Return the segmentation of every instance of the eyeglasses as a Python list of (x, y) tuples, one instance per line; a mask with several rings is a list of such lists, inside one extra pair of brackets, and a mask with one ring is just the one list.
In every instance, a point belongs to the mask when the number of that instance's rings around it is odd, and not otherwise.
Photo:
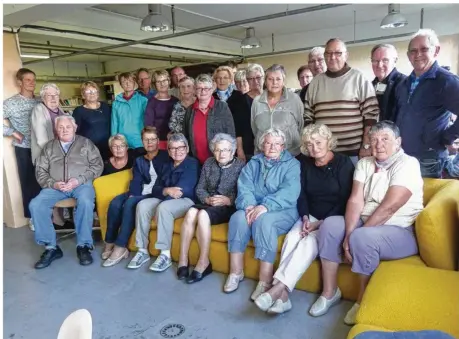
[(212, 90), (212, 88), (208, 88), (204, 87), (205, 88), (196, 88), (196, 91), (199, 92), (208, 92)]
[(93, 95), (98, 93), (98, 91), (96, 90), (85, 90), (84, 93), (88, 95)]
[(409, 54), (414, 56), (419, 54), (425, 54), (429, 53), (429, 52), (431, 48), (429, 47), (423, 47), (419, 49), (410, 49), (408, 52)]
[(180, 146), (178, 147), (169, 147), (168, 150), (172, 152), (182, 152), (186, 151), (186, 148), (188, 147), (184, 146)]
[(333, 56), (340, 57), (344, 54), (343, 53), (342, 51), (333, 52), (330, 52), (326, 51), (324, 54), (325, 57), (331, 57)]
[(248, 82), (257, 81), (257, 82), (261, 82), (263, 78), (264, 77), (258, 76), (256, 77), (248, 77), (246, 78)]
[(126, 145), (124, 144), (120, 145), (112, 145), (111, 148), (117, 150), (122, 150), (126, 148)]
[(380, 60), (372, 59), (371, 58), (371, 63), (375, 65), (377, 65), (381, 62), (385, 65), (389, 64), (390, 60), (391, 59), (386, 58), (384, 58)]
[(268, 142), (264, 142), (264, 145), (270, 148), (272, 147), (279, 148), (283, 146), (285, 144), (277, 142), (273, 143)]
[(154, 143), (158, 141), (158, 140), (157, 136), (156, 138), (143, 138), (143, 142), (144, 141), (148, 143)]
[(163, 85), (168, 83), (170, 81), (167, 79), (163, 79), (165, 80), (159, 80), (154, 82), (157, 84)]
[(216, 149), (215, 148), (214, 153), (219, 154), (225, 153), (227, 154), (231, 152), (231, 149)]

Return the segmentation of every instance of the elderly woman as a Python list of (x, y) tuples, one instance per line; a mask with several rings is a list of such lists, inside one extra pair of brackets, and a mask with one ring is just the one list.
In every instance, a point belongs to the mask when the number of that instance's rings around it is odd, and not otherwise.
[(239, 70), (235, 73), (234, 78), (234, 82), (237, 90), (243, 94), (247, 93), (250, 90), (249, 85), (246, 78), (246, 70)]
[(174, 105), (178, 102), (177, 98), (169, 94), (170, 77), (167, 71), (162, 70), (153, 72), (153, 80), (157, 93), (149, 100), (145, 111), (144, 122), (144, 126), (152, 126), (156, 128), (158, 132), (159, 144), (160, 149), (167, 149), (167, 136), (170, 131), (169, 127), (169, 123)]
[(277, 252), (278, 235), (287, 233), (298, 219), (297, 202), (300, 192), (300, 163), (284, 147), (286, 138), (283, 132), (277, 129), (268, 129), (259, 139), (259, 146), (264, 152), (253, 157), (242, 170), (238, 180), (238, 195), (235, 203), (237, 211), (232, 216), (229, 222), (228, 238), (230, 257), (230, 273), (224, 286), (224, 292), (229, 293), (235, 291), (238, 287), (240, 281), (244, 278), (243, 265), (244, 252), (251, 237), (253, 240), (255, 251), (255, 258), (261, 261), (259, 275), (259, 281), (255, 290), (251, 296), (252, 301), (271, 287), (273, 276), (273, 265)]
[(401, 146), (400, 132), (397, 126), (389, 121), (382, 121), (374, 125), (370, 130), (370, 137), (372, 156), (361, 159), (356, 165), (352, 190), (346, 209), (345, 216), (335, 216), (326, 219), (321, 226), (319, 234), (319, 254), (322, 264), (323, 292), (310, 309), (310, 315), (317, 316), (325, 314), (329, 308), (340, 300), (341, 294), (336, 281), (339, 264), (343, 262), (343, 258), (352, 265), (352, 271), (360, 276), (360, 291), (356, 302), (344, 319), (346, 324), (354, 324), (366, 286), (372, 274), (378, 267), (380, 260), (393, 260), (415, 255), (418, 251), (413, 225), (416, 218), (423, 208), (423, 183), (418, 160), (405, 154)]
[(133, 159), (132, 154), (129, 154), (128, 149), (126, 138), (121, 134), (117, 134), (109, 138), (108, 144), (110, 149), (113, 156), (108, 159), (104, 161), (104, 169), (102, 175), (107, 175), (119, 172), (128, 169), (132, 168), (134, 157)]
[(251, 108), (254, 98), (258, 96), (262, 93), (262, 86), (264, 79), (264, 70), (259, 64), (249, 64), (246, 73), (249, 90), (247, 93), (243, 94), (238, 91), (233, 91), (233, 93), (227, 102), (233, 116), (236, 131), (237, 143), (237, 155), (241, 160), (246, 161), (250, 160), (254, 153), (254, 137), (251, 126)]
[(141, 137), (141, 132), (144, 126), (144, 114), (148, 99), (144, 96), (135, 91), (136, 82), (136, 78), (134, 74), (129, 72), (119, 74), (119, 81), (124, 92), (116, 96), (112, 106), (111, 135), (122, 134), (126, 137), (130, 151), (136, 156), (145, 154), (145, 149), (144, 149)]
[(195, 80), (188, 76), (186, 76), (179, 80), (179, 84), (178, 84), (180, 95), (180, 101), (174, 105), (169, 123), (169, 127), (171, 132), (176, 133), (183, 133), (183, 122), (187, 108), (191, 106), (195, 102), (196, 98), (195, 93)]
[(233, 80), (233, 72), (230, 66), (219, 66), (214, 72), (212, 77), (216, 84), (216, 89), (213, 95), (215, 99), (217, 99), (226, 102), (231, 95), (233, 91), (234, 87), (232, 86)]
[(85, 137), (91, 140), (99, 150), (103, 160), (106, 161), (110, 156), (109, 143), (111, 123), (111, 108), (105, 102), (99, 101), (99, 86), (94, 82), (88, 81), (81, 84), (81, 93), (84, 100), (84, 105), (78, 107), (74, 110), (72, 115), (77, 123), (77, 134)]
[(139, 202), (143, 200), (151, 197), (152, 188), (163, 165), (168, 162), (168, 156), (167, 152), (158, 149), (158, 136), (155, 127), (145, 127), (142, 131), (142, 139), (146, 153), (144, 156), (140, 156), (135, 159), (133, 170), (133, 177), (129, 187), (129, 191), (114, 198), (110, 203), (107, 216), (107, 229), (105, 237), (105, 246), (102, 254), (103, 266), (108, 267), (115, 265), (120, 262), (123, 258), (127, 258), (129, 253), (127, 246), (130, 237), (134, 229), (136, 207)]
[(323, 221), (332, 216), (344, 216), (346, 204), (351, 193), (354, 165), (348, 156), (332, 151), (336, 146), (336, 141), (327, 125), (317, 124), (306, 127), (303, 132), (301, 151), (305, 156), (300, 158), (301, 166), (301, 193), (297, 203), (299, 218), (284, 240), (281, 257), (280, 264), (274, 276), (273, 288), (261, 295), (254, 301), (261, 310), (276, 314), (284, 313), (292, 308), (288, 293), (292, 292), (296, 284), (318, 254), (318, 238), (319, 227)]
[(212, 78), (206, 74), (201, 74), (196, 79), (196, 92), (197, 98), (193, 105), (188, 108), (185, 115), (183, 129), (183, 133), (189, 142), (192, 155), (198, 159), (201, 165), (213, 154), (209, 148), (209, 141), (213, 139), (216, 134), (221, 133), (225, 133), (235, 137), (234, 121), (230, 110), (225, 101), (217, 100), (212, 96)]
[(195, 188), (199, 178), (199, 164), (197, 160), (187, 155), (189, 151), (188, 143), (183, 134), (178, 133), (170, 135), (168, 139), (168, 150), (170, 158), (163, 166), (152, 189), (152, 197), (143, 201), (138, 204), (136, 214), (136, 244), (138, 251), (127, 267), (134, 269), (140, 267), (150, 259), (148, 250), (150, 225), (154, 216), (157, 224), (157, 240), (154, 247), (162, 252), (152, 264), (149, 269), (156, 272), (162, 272), (171, 266), (171, 255), (170, 251), (174, 225), (174, 219), (183, 217), (191, 206), (195, 205)]
[[(210, 143), (210, 148), (215, 156), (206, 160), (202, 169), (200, 179), (196, 189), (196, 195), (199, 203), (188, 210), (181, 228), (181, 238), (180, 255), (177, 273), (178, 279), (187, 279), (186, 283), (194, 283), (200, 281), (212, 272), (212, 266), (209, 260), (209, 252), (211, 237), (211, 225), (216, 225), (228, 222), (231, 215), (235, 212), (234, 201), (236, 197), (237, 179), (244, 164), (240, 159), (234, 158), (236, 147), (236, 141), (231, 135), (220, 133), (215, 136)], [(195, 229), (200, 251), (199, 261), (190, 276), (189, 274), (188, 259), (188, 253)]]
[(286, 76), (284, 66), (275, 64), (266, 70), (266, 78), (265, 80), (266, 88), (260, 96), (254, 99), (251, 109), (251, 127), (257, 144), (261, 135), (267, 130), (273, 128), (280, 129), (286, 136), (285, 148), (294, 156), (300, 155), (301, 135), (304, 123), (303, 115), (304, 107), (298, 95), (286, 89), (284, 84)]
[(40, 156), (42, 149), (47, 142), (53, 139), (57, 136), (55, 128), (55, 121), (58, 116), (64, 115), (68, 115), (67, 113), (63, 112), (59, 106), (60, 102), (60, 91), (56, 84), (52, 83), (45, 83), (40, 90), (40, 96), (42, 100), (42, 103), (38, 103), (33, 109), (31, 115), (31, 146), (32, 162), (35, 164), (38, 157)]

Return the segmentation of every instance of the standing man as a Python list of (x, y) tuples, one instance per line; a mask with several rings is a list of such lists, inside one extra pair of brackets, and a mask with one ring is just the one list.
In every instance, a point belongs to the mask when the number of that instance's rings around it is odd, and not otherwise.
[(379, 120), (389, 120), (395, 123), (395, 118), (394, 114), (395, 108), (395, 90), (398, 84), (404, 80), (406, 76), (398, 71), (395, 67), (398, 57), (397, 51), (393, 45), (387, 44), (379, 44), (374, 46), (371, 52), (371, 63), (375, 78), (372, 83), (375, 88), (377, 99), (379, 104), (380, 112)]
[(139, 68), (136, 73), (138, 88), (136, 91), (140, 94), (149, 99), (154, 96), (157, 92), (156, 90), (151, 88), (151, 74), (149, 70), (145, 68)]
[(178, 85), (180, 80), (186, 76), (184, 69), (178, 66), (172, 69), (170, 73), (171, 75), (171, 87), (169, 90), (169, 95), (175, 96), (176, 98), (180, 99), (180, 94)]
[(336, 151), (348, 155), (355, 164), (359, 158), (371, 156), (370, 142), (368, 133), (371, 127), (378, 121), (379, 109), (373, 85), (364, 76), (359, 70), (352, 68), (347, 64), (348, 54), (345, 43), (334, 37), (327, 42), (324, 53), (327, 71), (316, 76), (309, 85), (306, 96), (305, 108), (306, 118), (311, 122), (322, 123), (328, 126), (336, 137), (338, 142)]
[(441, 178), (441, 173), (448, 154), (446, 146), (452, 144), (455, 139), (459, 138), (459, 119), (450, 126), (451, 113), (459, 115), (459, 77), (441, 67), (436, 60), (440, 50), (440, 42), (434, 31), (430, 29), (420, 29), (412, 38), (409, 43), (407, 55), (413, 67), (412, 73), (401, 84), (397, 89), (396, 96), (396, 123), (400, 129), (402, 141), (402, 147), (407, 154), (415, 157), (420, 161), (422, 177)]
[[(4, 118), (10, 125), (3, 125), (3, 136), (12, 136), (14, 146), (22, 194), (24, 214), (25, 218), (31, 218), (28, 206), (30, 202), (40, 191), (40, 187), (36, 180), (34, 166), (32, 162), (31, 151), (31, 113), (36, 104), (40, 102), (39, 98), (34, 96), (34, 93), (36, 84), (35, 80), (36, 76), (32, 70), (25, 68), (20, 68), (16, 74), (17, 82), (20, 88), (19, 93), (7, 99), (3, 103), (3, 110)], [(32, 219), (30, 225), (33, 230)]]
[(303, 87), (299, 94), (302, 102), (305, 103), (306, 94), (309, 84), (312, 80), (312, 78), (320, 74), (324, 73), (327, 69), (324, 57), (324, 53), (325, 49), (322, 47), (315, 47), (308, 53), (308, 63), (309, 69), (312, 74), (312, 77), (309, 81), (309, 83)]

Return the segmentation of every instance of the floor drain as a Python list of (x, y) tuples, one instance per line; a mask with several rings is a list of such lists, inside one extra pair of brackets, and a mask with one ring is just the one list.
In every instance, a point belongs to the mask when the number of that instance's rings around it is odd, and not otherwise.
[(175, 338), (179, 336), (185, 332), (185, 328), (183, 325), (179, 324), (169, 324), (165, 326), (160, 330), (160, 335), (165, 338)]

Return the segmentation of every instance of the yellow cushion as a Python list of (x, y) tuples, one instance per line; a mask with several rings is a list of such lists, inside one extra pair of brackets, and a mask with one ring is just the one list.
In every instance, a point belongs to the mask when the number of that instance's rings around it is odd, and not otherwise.
[(364, 295), (357, 318), (357, 323), (381, 327), (394, 331), (416, 331), (429, 329), (443, 331), (455, 337), (459, 337), (459, 272), (435, 269), (412, 265), (403, 265), (396, 261), (394, 262), (382, 262), (372, 277)]
[(353, 326), (348, 334), (347, 339), (351, 339), (355, 338), (358, 334), (370, 331), (390, 332), (389, 330), (375, 326), (368, 325), (362, 324), (358, 324), (354, 326)]

